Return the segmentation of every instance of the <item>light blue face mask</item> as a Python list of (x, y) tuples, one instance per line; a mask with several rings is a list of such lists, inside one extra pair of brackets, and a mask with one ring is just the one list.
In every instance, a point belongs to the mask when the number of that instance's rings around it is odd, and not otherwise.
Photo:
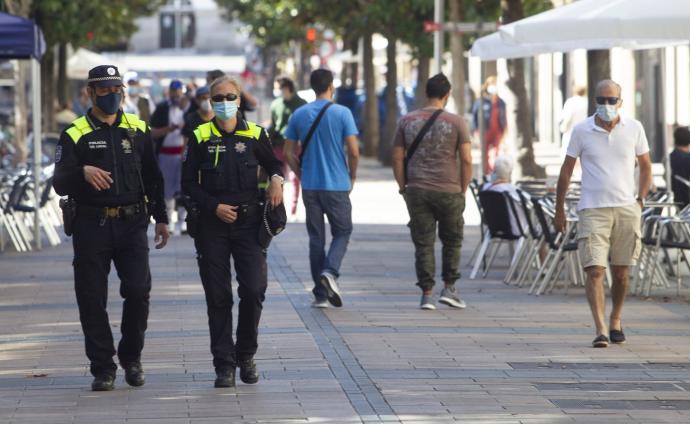
[(222, 121), (230, 120), (236, 116), (238, 110), (238, 106), (236, 102), (232, 101), (223, 101), (221, 102), (212, 102), (213, 110), (216, 117)]
[(613, 121), (618, 115), (618, 110), (616, 105), (605, 105), (607, 104), (602, 105), (596, 104), (596, 112), (600, 119), (604, 121), (609, 122)]

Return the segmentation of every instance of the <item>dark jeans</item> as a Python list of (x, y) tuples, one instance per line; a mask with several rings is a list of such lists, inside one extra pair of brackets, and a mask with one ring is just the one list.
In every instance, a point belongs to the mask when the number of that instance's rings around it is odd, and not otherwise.
[[(228, 224), (221, 221), (214, 215), (204, 214), (200, 218), (199, 233), (195, 239), (200, 275), (206, 298), (213, 362), (215, 369), (234, 368), (237, 360), (251, 359), (257, 351), (258, 328), (267, 286), (267, 275), (266, 254), (258, 242), (259, 215), (248, 217), (241, 223)], [(236, 345), (233, 340), (231, 270), (230, 261), (232, 255), (238, 283), (239, 304)]]
[(417, 277), (417, 285), (424, 290), (431, 290), (435, 283), (435, 265), (434, 248), (437, 224), (439, 237), (442, 243), (442, 278), (445, 283), (452, 284), (459, 279), (460, 254), (463, 236), (465, 197), (463, 193), (448, 193), (412, 188), (407, 188), (405, 198), (410, 218), (409, 226), (415, 249), (415, 266)]
[(117, 351), (119, 361), (123, 364), (139, 362), (144, 343), (144, 338), (149, 310), (149, 295), (151, 288), (151, 279), (148, 256), (149, 252), (147, 236), (148, 217), (144, 215), (127, 219), (108, 219), (100, 226), (100, 218), (79, 214), (75, 220), (73, 233), (75, 289), (81, 323), (85, 338), (86, 354), (91, 363), (90, 370), (94, 376), (105, 374), (115, 375), (117, 368), (113, 360), (115, 349), (108, 315), (106, 310), (108, 291), (107, 282), (112, 260), (121, 281), (120, 294), (124, 300), (121, 325), (122, 336)]
[[(309, 239), (309, 255), (312, 278), (315, 286), (313, 290), (315, 297), (324, 298), (326, 293), (319, 283), (321, 272), (328, 272), (338, 277), (341, 264), (346, 252), (352, 230), (352, 210), (348, 192), (337, 191), (326, 191), (304, 190), (303, 196), (306, 212), (306, 222)], [(332, 242), (326, 254), (325, 243), (326, 236), (324, 215), (327, 216), (331, 228)]]

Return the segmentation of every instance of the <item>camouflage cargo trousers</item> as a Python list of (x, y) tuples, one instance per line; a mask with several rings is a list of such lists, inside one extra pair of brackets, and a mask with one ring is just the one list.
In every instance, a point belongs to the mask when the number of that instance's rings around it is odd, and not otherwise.
[(460, 278), (460, 255), (463, 238), (465, 195), (461, 193), (449, 193), (413, 188), (408, 188), (404, 196), (410, 218), (408, 225), (415, 248), (415, 266), (417, 278), (417, 285), (423, 290), (431, 290), (435, 283), (435, 263), (434, 248), (437, 227), (439, 239), (442, 243), (442, 280), (447, 284), (452, 284)]

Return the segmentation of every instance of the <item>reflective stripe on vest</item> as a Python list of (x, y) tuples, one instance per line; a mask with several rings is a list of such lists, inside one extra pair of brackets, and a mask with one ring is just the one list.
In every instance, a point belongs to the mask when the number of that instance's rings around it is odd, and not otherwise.
[(72, 122), (72, 126), (67, 129), (66, 132), (71, 138), (75, 144), (77, 143), (82, 136), (87, 134), (93, 131), (86, 117), (84, 116), (78, 118)]
[(124, 128), (131, 128), (140, 130), (143, 133), (145, 133), (147, 129), (147, 125), (145, 121), (141, 120), (137, 115), (128, 113), (123, 113), (123, 115), (120, 122), (119, 127)]
[[(81, 137), (93, 131), (93, 130), (86, 116), (83, 116), (72, 122), (72, 126), (67, 129), (66, 132), (71, 138), (75, 144), (78, 142)], [(126, 113), (121, 117), (121, 121), (119, 125), (120, 128), (129, 128), (138, 129), (145, 133), (148, 125), (142, 120), (133, 114)]]
[[(196, 128), (193, 132), (198, 143), (205, 143), (211, 138), (212, 134), (221, 138), (221, 134), (212, 121), (202, 124)], [(259, 140), (261, 134), (262, 128), (255, 123), (247, 121), (248, 129), (246, 130), (239, 130), (235, 131), (234, 135), (239, 135)]]

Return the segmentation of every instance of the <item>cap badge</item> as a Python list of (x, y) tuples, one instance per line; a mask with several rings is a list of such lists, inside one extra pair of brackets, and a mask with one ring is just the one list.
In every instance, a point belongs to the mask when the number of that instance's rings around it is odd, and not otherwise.
[(116, 70), (112, 67), (108, 67), (110, 68), (107, 68), (107, 71), (108, 75), (113, 76), (116, 74)]

